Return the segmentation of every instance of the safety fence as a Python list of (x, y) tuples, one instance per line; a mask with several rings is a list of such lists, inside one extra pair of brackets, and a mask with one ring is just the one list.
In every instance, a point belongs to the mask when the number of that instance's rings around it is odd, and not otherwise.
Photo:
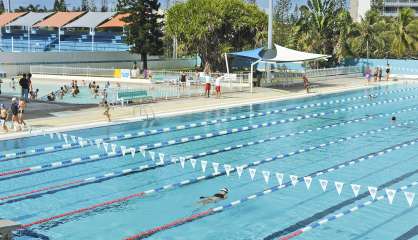
[(364, 70), (360, 67), (354, 66), (350, 66), (348, 67), (325, 68), (321, 69), (307, 69), (298, 71), (289, 69), (276, 69), (272, 71), (270, 75), (265, 72), (255, 76), (253, 81), (258, 85), (265, 87), (271, 87), (276, 86), (287, 87), (303, 83), (302, 78), (305, 74), (311, 83), (316, 82), (325, 81), (331, 78), (335, 78), (336, 76), (345, 77), (352, 77), (361, 76)]

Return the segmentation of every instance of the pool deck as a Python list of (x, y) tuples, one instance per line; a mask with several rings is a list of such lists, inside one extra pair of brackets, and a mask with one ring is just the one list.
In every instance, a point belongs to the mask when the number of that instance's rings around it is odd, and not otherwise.
[[(189, 113), (201, 112), (231, 107), (235, 107), (252, 104), (291, 99), (299, 98), (324, 94), (334, 93), (371, 87), (378, 85), (396, 84), (403, 81), (372, 83), (368, 84), (363, 78), (340, 78), (338, 79), (323, 81), (312, 89), (312, 93), (307, 94), (302, 86), (284, 89), (260, 88), (254, 88), (254, 93), (245, 92), (229, 93), (216, 100), (215, 95), (208, 98), (203, 97), (184, 98), (164, 101), (160, 101), (155, 103), (144, 104), (142, 108), (146, 109), (149, 113), (153, 112), (155, 117), (166, 117)], [(31, 118), (26, 121), (32, 128), (32, 132), (13, 132), (5, 133), (0, 129), (0, 140), (11, 139), (36, 135), (42, 133), (41, 129), (52, 132), (57, 131), (65, 131), (124, 123), (144, 119), (144, 115), (139, 116), (139, 106), (128, 106), (126, 107), (116, 107), (111, 110), (111, 114), (112, 122), (107, 122), (103, 114), (103, 109), (99, 107), (93, 107), (51, 112), (45, 112), (46, 117)]]

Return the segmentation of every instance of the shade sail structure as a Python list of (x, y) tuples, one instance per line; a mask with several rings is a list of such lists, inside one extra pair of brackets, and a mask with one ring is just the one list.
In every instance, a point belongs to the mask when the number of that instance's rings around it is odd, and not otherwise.
[(29, 12), (29, 13), (13, 21), (6, 25), (9, 26), (15, 26), (30, 27), (42, 20), (46, 18), (48, 16), (52, 14), (51, 12), (45, 13)]
[(279, 45), (275, 44), (275, 56), (271, 58), (263, 58), (263, 61), (274, 62), (278, 63), (297, 62), (303, 62), (317, 60), (325, 60), (331, 56), (326, 55), (309, 53), (297, 51), (292, 49), (286, 48)]
[(228, 54), (230, 55), (240, 57), (253, 59), (255, 60), (262, 59), (261, 53), (263, 50), (263, 48), (258, 48), (256, 49), (232, 53)]
[(111, 18), (116, 13), (112, 12), (89, 12), (87, 13), (76, 20), (64, 26), (66, 28), (95, 28), (102, 23), (107, 20)]
[(26, 14), (25, 12), (21, 12), (17, 13), (4, 13), (0, 15), (0, 27), (4, 27), (5, 26), (11, 22), (22, 16)]
[(60, 28), (74, 20), (83, 14), (85, 13), (83, 12), (58, 12), (44, 20), (34, 25), (33, 27), (53, 27)]
[(122, 20), (124, 18), (129, 16), (129, 13), (122, 13), (124, 14), (119, 14), (115, 16), (115, 17), (99, 26), (97, 27), (100, 28), (121, 28), (126, 26), (128, 24)]
[(271, 50), (266, 50), (262, 48), (259, 48), (251, 50), (239, 52), (231, 53), (229, 55), (247, 58), (254, 60), (258, 60), (266, 62), (279, 63), (303, 62), (317, 60), (326, 60), (330, 56), (320, 54), (316, 54), (298, 51), (280, 46), (280, 45), (275, 44), (275, 48)]

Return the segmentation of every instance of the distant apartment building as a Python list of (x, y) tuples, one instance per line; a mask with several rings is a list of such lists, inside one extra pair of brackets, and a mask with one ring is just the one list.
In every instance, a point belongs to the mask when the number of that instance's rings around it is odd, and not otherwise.
[(418, 0), (384, 0), (383, 12), (382, 12), (384, 16), (397, 16), (400, 9), (408, 7), (414, 9), (416, 13), (416, 16), (418, 16)]
[[(397, 16), (400, 10), (400, 9), (408, 7), (414, 9), (416, 13), (416, 16), (418, 16), (418, 0), (383, 0), (383, 4), (382, 13), (383, 16)], [(350, 0), (349, 8), (350, 14), (355, 22), (359, 22), (363, 16), (364, 17), (366, 12), (371, 9), (372, 0)]]

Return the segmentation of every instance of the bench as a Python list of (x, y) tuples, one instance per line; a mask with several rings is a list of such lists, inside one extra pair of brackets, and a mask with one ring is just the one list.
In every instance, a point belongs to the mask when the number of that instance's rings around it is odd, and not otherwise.
[(117, 92), (117, 101), (122, 103), (122, 106), (125, 102), (127, 103), (135, 101), (145, 101), (152, 100), (152, 96), (149, 96), (145, 90), (133, 90), (129, 91), (125, 91)]
[(21, 224), (8, 220), (4, 219), (0, 219), (0, 239), (5, 240), (11, 240), (13, 236), (12, 230), (13, 231), (21, 227)]

